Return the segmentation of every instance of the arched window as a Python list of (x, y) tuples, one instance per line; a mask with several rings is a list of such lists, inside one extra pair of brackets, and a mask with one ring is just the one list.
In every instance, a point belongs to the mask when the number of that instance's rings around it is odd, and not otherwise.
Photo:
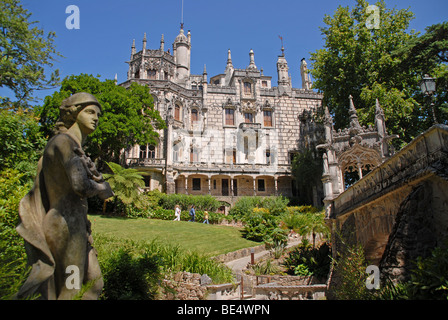
[(244, 94), (251, 94), (251, 83), (249, 82), (244, 82)]
[(232, 108), (226, 108), (225, 111), (225, 125), (235, 125), (235, 121), (234, 116), (235, 110)]
[(179, 121), (181, 120), (180, 117), (180, 107), (177, 103), (175, 106), (174, 115), (174, 119)]
[(156, 80), (156, 70), (150, 69), (148, 70), (147, 71), (148, 79), (151, 80)]
[(265, 110), (263, 111), (264, 121), (264, 126), (267, 127), (272, 127), (272, 111), (270, 110)]
[(198, 121), (199, 121), (199, 117), (198, 110), (196, 109), (192, 109), (191, 112), (191, 118), (192, 124)]

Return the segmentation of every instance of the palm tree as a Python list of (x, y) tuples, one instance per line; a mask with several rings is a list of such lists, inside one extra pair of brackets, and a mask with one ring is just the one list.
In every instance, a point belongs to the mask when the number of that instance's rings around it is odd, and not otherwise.
[[(103, 176), (110, 185), (115, 195), (114, 198), (114, 206), (116, 207), (117, 198), (119, 199), (126, 205), (133, 203), (138, 207), (141, 203), (140, 198), (140, 188), (144, 187), (144, 183), (143, 176), (136, 169), (128, 168), (127, 169), (122, 167), (118, 164), (111, 162), (106, 162), (110, 169), (112, 170), (113, 174), (103, 174)], [(107, 200), (106, 199), (103, 208), (103, 213), (105, 210), (105, 204)]]
[(324, 233), (328, 233), (328, 228), (324, 221), (325, 213), (323, 212), (316, 213), (312, 212), (305, 212), (298, 215), (296, 223), (298, 227), (296, 227), (298, 232), (302, 237), (306, 237), (307, 235), (311, 234), (313, 238), (313, 248), (315, 248), (315, 239), (317, 234)]

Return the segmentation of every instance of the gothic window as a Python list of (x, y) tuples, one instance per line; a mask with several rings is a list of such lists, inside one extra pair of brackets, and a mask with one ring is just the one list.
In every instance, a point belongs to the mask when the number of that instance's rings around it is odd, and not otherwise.
[(253, 123), (254, 121), (254, 115), (251, 113), (244, 113), (245, 124), (246, 123)]
[(195, 122), (199, 121), (199, 119), (198, 110), (196, 109), (192, 109), (191, 112), (191, 120), (193, 125)]
[(251, 83), (249, 82), (244, 82), (244, 94), (251, 94)]
[(177, 103), (175, 106), (174, 115), (174, 119), (179, 121), (181, 120), (180, 117), (180, 107)]
[(272, 111), (270, 110), (266, 110), (263, 112), (264, 116), (264, 126), (267, 127), (272, 127)]
[(225, 125), (233, 125), (235, 124), (234, 113), (235, 110), (231, 108), (226, 108), (225, 111)]
[(153, 145), (149, 145), (148, 148), (148, 158), (151, 159), (155, 159), (155, 146)]
[(147, 71), (148, 79), (151, 80), (156, 80), (156, 70), (150, 69)]
[(196, 149), (192, 147), (190, 149), (190, 161), (191, 163), (195, 163), (199, 162), (199, 154), (197, 150), (198, 149)]
[(141, 145), (143, 146), (140, 146), (139, 158), (142, 159), (146, 159), (147, 157), (147, 146), (145, 145)]

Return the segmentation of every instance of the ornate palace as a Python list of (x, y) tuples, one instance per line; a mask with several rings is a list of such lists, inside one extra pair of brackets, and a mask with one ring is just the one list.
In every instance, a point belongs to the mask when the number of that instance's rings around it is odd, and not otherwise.
[(210, 194), (231, 204), (240, 196), (251, 195), (263, 196), (276, 195), (292, 196), (296, 193), (291, 172), (291, 159), (299, 150), (301, 141), (315, 139), (311, 136), (303, 137), (303, 133), (314, 134), (306, 129), (304, 118), (321, 106), (322, 95), (312, 91), (306, 63), (303, 58), (300, 65), (302, 88), (292, 88), (288, 65), (283, 48), (277, 60), (278, 82), (275, 87), (271, 76), (263, 75), (263, 69), (256, 65), (254, 52), (250, 49), (248, 65), (244, 68), (236, 68), (233, 64), (229, 49), (224, 73), (208, 77), (205, 65), (202, 74), (192, 74), (190, 65), (191, 49), (191, 32), (185, 34), (182, 26), (172, 45), (172, 51), (166, 50), (163, 34), (158, 49), (147, 49), (147, 39), (145, 33), (142, 49), (137, 52), (134, 39), (131, 51), (127, 81), (120, 85), (127, 87), (133, 82), (148, 85), (153, 96), (155, 107), (166, 121), (168, 128), (160, 132), (160, 142), (156, 145), (134, 146), (125, 151), (125, 163), (131, 167), (137, 168), (145, 175), (146, 187), (151, 190), (156, 189), (169, 193)]

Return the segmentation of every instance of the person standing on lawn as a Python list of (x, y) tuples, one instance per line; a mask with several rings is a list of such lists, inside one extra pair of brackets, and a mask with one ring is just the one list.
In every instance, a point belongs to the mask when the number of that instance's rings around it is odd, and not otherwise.
[(174, 221), (180, 221), (181, 213), (181, 211), (179, 205), (176, 205), (175, 208), (175, 217)]
[(209, 215), (207, 211), (204, 211), (204, 219), (203, 223), (205, 223), (209, 224)]
[(189, 213), (191, 217), (192, 218), (188, 221), (192, 222), (195, 222), (195, 207), (196, 206), (192, 205)]

